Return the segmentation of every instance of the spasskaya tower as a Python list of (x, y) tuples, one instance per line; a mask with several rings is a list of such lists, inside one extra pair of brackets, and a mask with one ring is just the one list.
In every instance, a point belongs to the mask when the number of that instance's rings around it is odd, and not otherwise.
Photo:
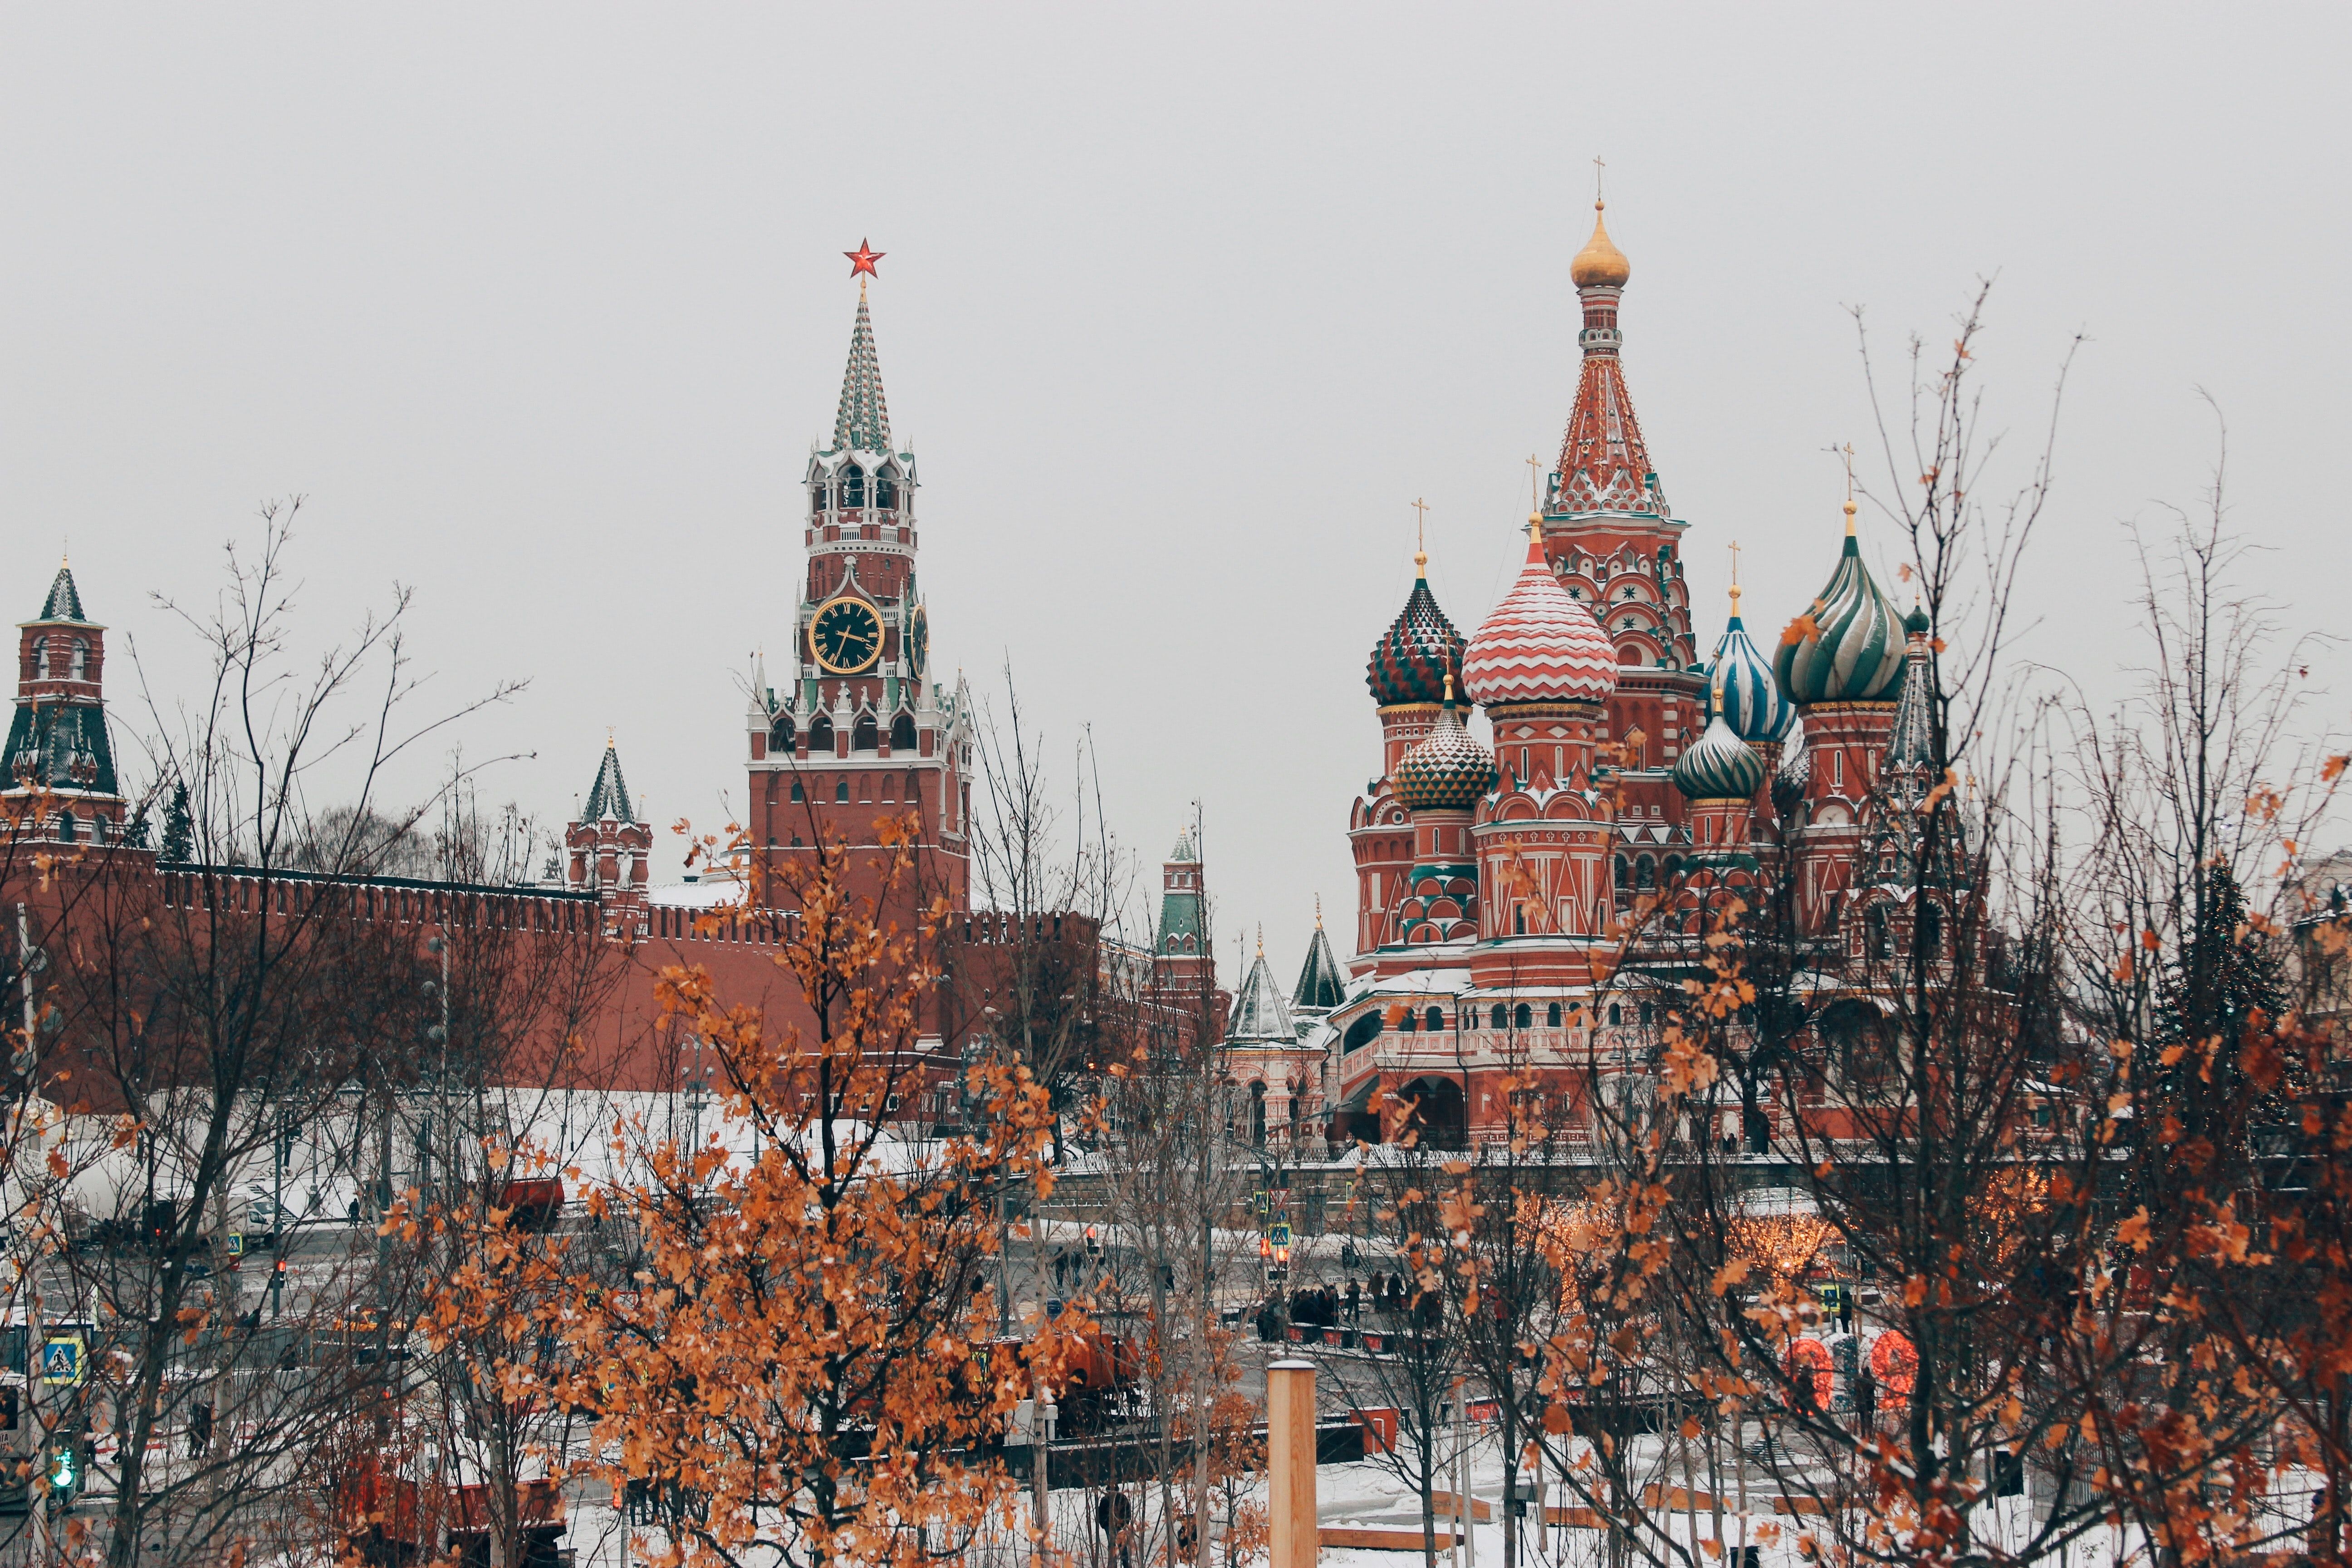
[(752, 846), (772, 873), (810, 856), (823, 835), (854, 847), (876, 846), (880, 819), (919, 813), (917, 882), (926, 898), (943, 892), (957, 911), (968, 908), (969, 707), (963, 688), (943, 693), (931, 668), (929, 619), (917, 572), (916, 462), (892, 437), (865, 285), (882, 256), (864, 244), (849, 256), (861, 288), (831, 445), (812, 450), (804, 477), (804, 576), (786, 662), (772, 680), (765, 654), (755, 657), (747, 721)]

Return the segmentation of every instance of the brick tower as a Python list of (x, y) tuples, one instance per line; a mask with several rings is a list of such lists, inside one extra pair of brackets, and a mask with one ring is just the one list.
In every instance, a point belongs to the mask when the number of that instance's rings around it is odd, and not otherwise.
[(572, 889), (596, 891), (603, 914), (602, 927), (606, 936), (642, 936), (647, 934), (647, 890), (652, 835), (650, 825), (637, 820), (613, 742), (610, 738), (579, 819), (568, 825), (565, 836), (568, 861), (565, 882)]
[(1617, 749), (1619, 897), (1628, 896), (1660, 873), (1662, 847), (1684, 842), (1684, 798), (1672, 784), (1671, 770), (1685, 745), (1696, 740), (1706, 724), (1706, 687), (1697, 655), (1679, 541), (1689, 524), (1674, 517), (1646, 446), (1623, 375), (1619, 308), (1631, 264), (1609, 237), (1598, 201), (1593, 235), (1570, 266), (1583, 311), (1580, 380), (1542, 517), (1546, 555), (1570, 595), (1587, 605), (1614, 647), (1620, 672), (1596, 739)]
[[(772, 685), (764, 655), (754, 660), (747, 726), (751, 849), (771, 873), (763, 884), (772, 900), (790, 901), (774, 874), (813, 856), (821, 835), (851, 847), (853, 866), (871, 866), (881, 819), (919, 814), (915, 884), (924, 901), (943, 893), (955, 911), (968, 909), (969, 718), (965, 690), (943, 693), (932, 672), (927, 612), (917, 576), (916, 462), (893, 438), (863, 282), (831, 444), (812, 452), (805, 473), (804, 574), (786, 664)], [(878, 256), (864, 247), (851, 255), (855, 274), (871, 274)]]
[(37, 616), (20, 625), (20, 683), (5, 752), (6, 777), (0, 802), (21, 830), (67, 841), (117, 842), (126, 814), (112, 761), (102, 693), (104, 627), (87, 619), (69, 567), (61, 564)]

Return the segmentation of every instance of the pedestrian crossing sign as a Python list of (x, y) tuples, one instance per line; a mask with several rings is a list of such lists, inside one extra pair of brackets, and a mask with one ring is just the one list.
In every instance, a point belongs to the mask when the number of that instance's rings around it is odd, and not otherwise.
[(42, 1347), (40, 1363), (43, 1383), (51, 1385), (79, 1385), (84, 1379), (86, 1372), (84, 1342), (79, 1334), (69, 1335), (54, 1335), (47, 1338)]

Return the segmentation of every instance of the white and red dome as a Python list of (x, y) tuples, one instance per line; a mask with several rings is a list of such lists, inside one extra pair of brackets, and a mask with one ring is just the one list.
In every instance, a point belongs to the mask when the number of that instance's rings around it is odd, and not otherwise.
[(1520, 702), (1603, 701), (1614, 691), (1618, 672), (1617, 655), (1585, 605), (1570, 596), (1555, 577), (1546, 559), (1538, 525), (1531, 521), (1528, 562), (1515, 584), (1470, 639), (1462, 664), (1466, 694), (1482, 706)]

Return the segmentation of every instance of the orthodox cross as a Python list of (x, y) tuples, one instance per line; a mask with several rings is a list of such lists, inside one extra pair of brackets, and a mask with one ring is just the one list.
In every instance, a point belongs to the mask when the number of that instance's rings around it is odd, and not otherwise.
[(1605, 166), (1602, 157), (1597, 156), (1592, 161), (1596, 171), (1595, 183), (1596, 205), (1600, 204), (1602, 198), (1602, 178)]
[(1728, 548), (1732, 557), (1732, 584), (1736, 587), (1738, 582), (1738, 559), (1741, 548), (1738, 542), (1735, 540), (1730, 542)]
[(1424, 500), (1417, 498), (1412, 504), (1417, 514), (1416, 524), (1416, 552), (1425, 553), (1425, 515), (1428, 506)]
[(1526, 461), (1531, 469), (1531, 510), (1541, 510), (1541, 490), (1542, 458), (1532, 454)]

